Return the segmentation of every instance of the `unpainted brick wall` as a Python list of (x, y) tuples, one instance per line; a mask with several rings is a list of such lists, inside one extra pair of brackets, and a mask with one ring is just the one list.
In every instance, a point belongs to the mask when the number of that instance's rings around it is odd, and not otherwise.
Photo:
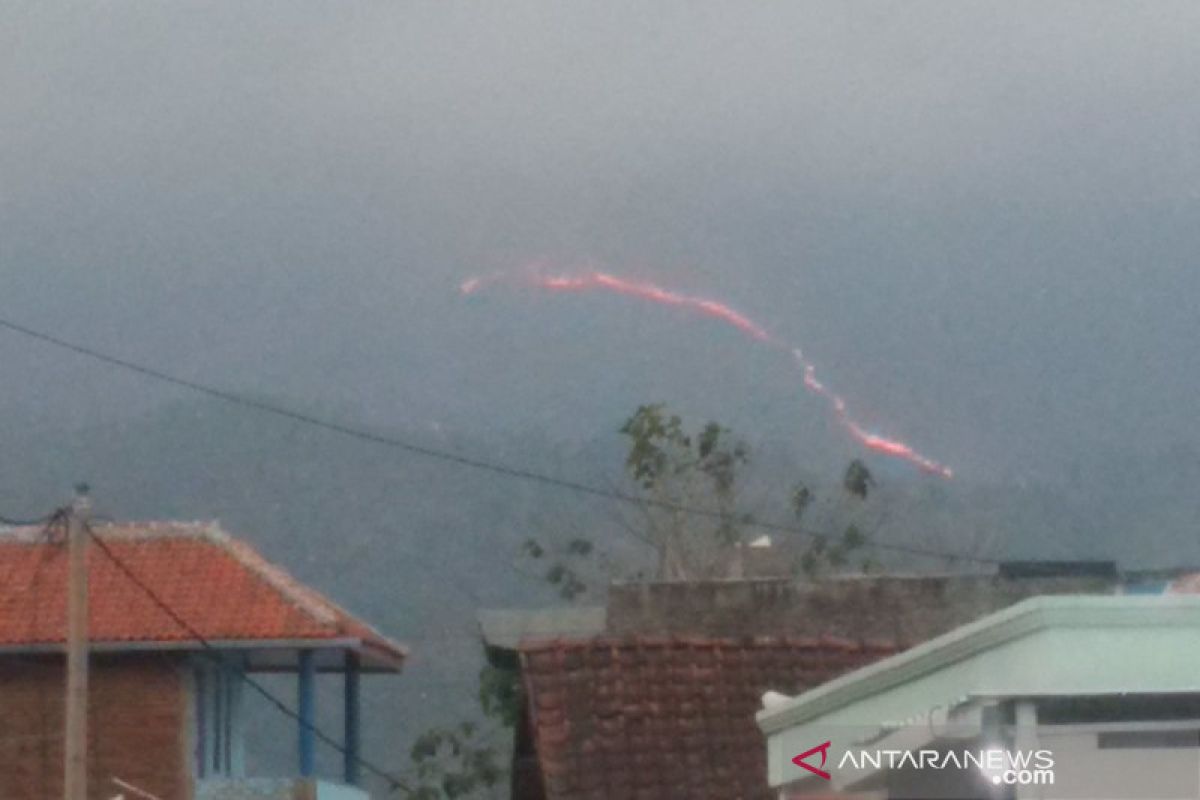
[[(89, 800), (108, 800), (120, 793), (110, 780), (115, 776), (167, 800), (192, 800), (191, 756), (187, 753), (189, 715), (186, 675), (178, 658), (163, 654), (93, 656), (89, 679)], [(62, 656), (0, 656), (0, 800), (56, 800), (62, 796), (65, 668)]]

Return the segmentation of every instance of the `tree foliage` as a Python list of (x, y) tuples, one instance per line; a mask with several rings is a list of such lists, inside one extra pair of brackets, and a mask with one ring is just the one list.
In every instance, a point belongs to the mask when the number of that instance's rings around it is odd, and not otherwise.
[[(416, 772), (418, 784), (411, 796), (419, 800), (479, 800), (506, 796), (505, 781), (508, 775), (508, 765), (504, 762), (496, 731), (489, 732), (469, 720), (451, 726), (430, 728), (417, 738), (410, 749), (410, 758)], [(479, 674), (478, 700), (485, 719), (499, 723), (502, 729), (512, 731), (519, 717), (521, 700), (519, 674), (517, 666), (489, 662), (484, 665)]]
[(741, 575), (742, 524), (749, 519), (737, 514), (737, 489), (739, 472), (749, 461), (749, 448), (726, 428), (710, 421), (693, 434), (687, 431), (681, 417), (660, 404), (641, 405), (619, 430), (628, 440), (629, 448), (625, 463), (626, 472), (647, 500), (641, 507), (643, 534), (656, 553), (656, 577), (660, 580), (689, 580), (718, 577), (737, 577)]
[[(636, 505), (636, 519), (622, 526), (652, 549), (654, 556), (651, 570), (607, 575), (611, 578), (679, 581), (744, 577), (749, 533), (757, 518), (743, 507), (744, 472), (751, 462), (751, 449), (727, 428), (713, 421), (690, 430), (681, 416), (661, 404), (640, 405), (618, 430), (629, 444), (623, 468), (642, 502)], [(867, 571), (875, 565), (868, 559), (854, 560), (868, 542), (856, 518), (877, 484), (867, 466), (856, 458), (847, 467), (841, 478), (841, 500), (831, 497), (839, 513), (831, 514), (822, 530), (808, 527), (808, 516), (817, 504), (817, 494), (802, 482), (793, 486), (789, 504), (797, 533), (780, 537), (781, 550), (791, 554), (795, 573), (808, 577), (855, 567)], [(566, 600), (576, 600), (589, 592), (589, 574), (596, 572), (598, 564), (592, 540), (578, 537), (564, 543), (530, 537), (521, 550), (527, 560), (538, 564), (538, 574)]]
[(493, 796), (507, 774), (494, 743), (473, 722), (465, 721), (451, 727), (431, 729), (419, 736), (412, 746), (410, 753), (420, 784), (410, 796), (418, 800), (452, 800)]

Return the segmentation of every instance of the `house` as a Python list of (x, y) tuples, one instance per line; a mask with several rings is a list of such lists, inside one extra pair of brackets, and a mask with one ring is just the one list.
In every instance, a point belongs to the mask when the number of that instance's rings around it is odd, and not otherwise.
[[(244, 797), (245, 697), (255, 673), (294, 673), (297, 693), (282, 698), (295, 713), (298, 772), (278, 781), (261, 780), (253, 784), (255, 798), (366, 798), (365, 794), (347, 787), (359, 782), (359, 687), (362, 674), (398, 674), (408, 651), (264, 559), (254, 550), (212, 524), (169, 523), (94, 525), (96, 538), (88, 552), (90, 665), (88, 771), (92, 797), (113, 797), (117, 780), (164, 800)], [(60, 534), (38, 528), (6, 530), (0, 543), (0, 798), (15, 800), (61, 796), (62, 787), (66, 605), (66, 547)], [(316, 780), (313, 771), (316, 673), (343, 675), (345, 727), (330, 733), (345, 744), (343, 787)]]
[(762, 778), (767, 764), (752, 716), (762, 691), (771, 686), (812, 687), (894, 652), (892, 646), (830, 639), (756, 638), (740, 640), (702, 637), (624, 638), (577, 642), (557, 641), (527, 644), (520, 652), (524, 685), (530, 699), (518, 733), (517, 752), (535, 750), (538, 768), (523, 797), (569, 799), (678, 797), (732, 800), (769, 797)]
[(769, 784), (781, 799), (838, 795), (878, 798), (990, 798), (995, 797), (1200, 798), (1200, 676), (1194, 666), (1200, 647), (1200, 597), (1181, 595), (1124, 597), (1043, 597), (1030, 599), (789, 699), (772, 694), (756, 717), (766, 741)]
[(719, 800), (757, 800), (775, 796), (766, 781), (766, 760), (754, 718), (766, 690), (799, 694), (1032, 595), (1056, 593), (1111, 593), (1119, 586), (1116, 568), (1069, 564), (1047, 570), (1021, 565), (979, 574), (847, 576), (802, 583), (787, 579), (770, 579), (614, 584), (603, 608), (484, 612), (479, 620), (491, 665), (511, 669), (520, 712), (516, 731), (512, 771), (514, 800), (624, 799), (672, 795)]

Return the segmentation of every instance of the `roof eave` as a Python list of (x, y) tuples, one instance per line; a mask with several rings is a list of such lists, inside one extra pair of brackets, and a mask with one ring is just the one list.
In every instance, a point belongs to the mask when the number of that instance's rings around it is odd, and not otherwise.
[[(264, 650), (280, 651), (297, 650), (342, 650), (359, 654), (364, 671), (399, 673), (410, 654), (408, 648), (396, 642), (378, 642), (352, 637), (336, 638), (248, 639), (226, 639), (201, 641), (193, 639), (147, 640), (94, 640), (89, 643), (90, 652), (101, 654), (165, 652), (241, 651)], [(34, 643), (0, 643), (0, 659), (7, 656), (56, 654), (64, 652), (65, 644), (60, 642), (38, 642)]]

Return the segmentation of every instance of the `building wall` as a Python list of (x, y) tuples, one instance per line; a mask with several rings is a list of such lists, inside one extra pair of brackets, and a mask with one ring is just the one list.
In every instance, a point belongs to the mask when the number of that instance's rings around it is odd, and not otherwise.
[[(1144, 746), (1101, 748), (1097, 732), (1072, 732), (1051, 728), (1039, 728), (1040, 746), (1050, 749), (1055, 757), (1055, 782), (1053, 792), (1046, 790), (1044, 794), (1065, 798), (1181, 798), (1200, 797), (1200, 747), (1156, 747), (1151, 740)], [(1138, 735), (1151, 735), (1159, 727), (1153, 724), (1138, 726)], [(1191, 732), (1193, 741), (1200, 744), (1200, 735), (1194, 727)], [(1164, 727), (1179, 730), (1178, 724)], [(1120, 730), (1122, 726), (1114, 726), (1109, 730)]]
[(802, 584), (789, 580), (759, 580), (617, 584), (609, 588), (608, 625), (611, 634), (743, 636), (838, 636), (853, 640), (897, 642), (903, 645), (917, 644), (1036, 594), (1112, 594), (1116, 582), (1099, 578), (1006, 578), (995, 575), (955, 575), (951, 576), (894, 576), (831, 578)]
[[(167, 800), (192, 800), (186, 677), (181, 659), (163, 654), (93, 656), (89, 679), (89, 799), (107, 800), (120, 793), (110, 781), (115, 776)], [(26, 657), (0, 656), (0, 798), (7, 800), (44, 800), (62, 795), (65, 666), (62, 657)]]
[[(896, 799), (921, 798), (936, 800), (971, 798), (990, 800), (1007, 796), (1018, 798), (1052, 797), (1067, 800), (1120, 800), (1124, 798), (1200, 798), (1200, 747), (1160, 747), (1149, 741), (1145, 747), (1136, 746), (1105, 749), (1098, 745), (1098, 731), (1081, 731), (1068, 728), (1043, 727), (1038, 730), (1036, 748), (1050, 750), (1054, 759), (1052, 784), (1010, 788), (1007, 792), (995, 792), (972, 770), (949, 772), (898, 770), (887, 775), (887, 797)], [(1136, 735), (1152, 735), (1158, 729), (1152, 723), (1136, 726)], [(1190, 732), (1193, 741), (1200, 744), (1200, 734), (1194, 727)], [(1122, 726), (1112, 725), (1104, 730), (1121, 731)], [(1166, 729), (1181, 732), (1177, 724)]]

